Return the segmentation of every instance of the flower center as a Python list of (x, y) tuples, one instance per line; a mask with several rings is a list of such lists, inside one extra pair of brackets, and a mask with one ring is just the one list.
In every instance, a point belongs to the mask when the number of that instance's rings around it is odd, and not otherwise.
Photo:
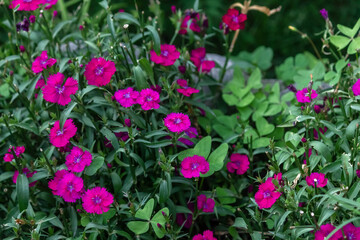
[(56, 133), (56, 136), (63, 135), (63, 131), (62, 130), (58, 130)]
[(314, 178), (314, 182), (317, 183), (318, 181), (318, 179)]
[(179, 118), (176, 118), (174, 121), (175, 124), (178, 124), (182, 122), (183, 121)]
[(99, 196), (96, 196), (92, 199), (95, 204), (100, 204), (102, 200), (101, 199)]
[(23, 0), (23, 2), (28, 3), (32, 2), (32, 0)]
[(98, 66), (95, 70), (95, 74), (98, 76), (103, 74), (104, 70), (105, 69), (101, 66)]
[(154, 99), (150, 96), (147, 96), (146, 99), (146, 101), (150, 102), (151, 101)]
[(69, 183), (67, 187), (68, 191), (72, 192), (74, 189), (74, 187), (72, 183)]
[(199, 163), (192, 163), (191, 165), (191, 169), (194, 170), (198, 168), (199, 167)]
[(354, 234), (352, 233), (348, 233), (347, 235), (347, 239), (350, 240), (355, 239), (354, 236)]
[(40, 61), (40, 65), (42, 65), (42, 66), (46, 65), (47, 61), (47, 59), (43, 59)]
[(238, 17), (237, 16), (233, 16), (232, 19), (233, 22), (238, 23)]
[(74, 158), (74, 163), (79, 163), (81, 160), (81, 155), (79, 155)]
[(125, 98), (130, 98), (130, 93), (127, 93), (122, 96)]
[(165, 57), (167, 57), (169, 53), (167, 50), (163, 50), (165, 51), (161, 51), (161, 55)]
[(271, 192), (268, 190), (263, 193), (264, 198), (269, 198), (271, 196)]
[(60, 85), (56, 85), (58, 86), (55, 86), (56, 90), (57, 90), (58, 94), (62, 94), (64, 91), (65, 87)]

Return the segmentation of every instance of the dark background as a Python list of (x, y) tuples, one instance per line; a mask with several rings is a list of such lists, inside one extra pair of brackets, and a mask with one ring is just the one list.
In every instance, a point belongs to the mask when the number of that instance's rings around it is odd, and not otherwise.
[[(320, 37), (326, 23), (318, 11), (324, 7), (328, 10), (330, 19), (335, 26), (339, 23), (346, 26), (353, 27), (360, 15), (360, 0), (253, 0), (252, 4), (263, 5), (272, 8), (282, 5), (282, 11), (269, 17), (262, 13), (253, 11), (249, 11), (245, 30), (241, 32), (234, 51), (232, 55), (236, 55), (241, 51), (252, 51), (260, 45), (271, 47), (274, 51), (273, 65), (279, 65), (285, 58), (307, 50), (312, 52), (312, 48), (305, 39), (301, 39), (300, 35), (287, 29), (289, 25), (294, 26), (311, 37), (320, 49), (321, 44)], [(212, 32), (211, 28), (214, 27), (218, 28), (221, 18), (226, 12), (229, 6), (237, 1), (231, 0), (200, 0), (199, 7), (204, 10), (209, 20), (209, 28), (208, 32)], [(175, 5), (179, 9), (193, 8), (194, 0), (164, 0), (160, 2), (163, 15), (164, 29), (162, 42), (169, 42), (174, 32), (171, 22), (166, 19), (172, 14), (170, 9), (171, 5)], [(135, 12), (134, 0), (117, 0), (110, 3), (114, 12), (121, 8), (128, 12)], [(148, 7), (150, 2), (154, 2), (156, 0), (137, 0), (140, 10), (144, 10), (146, 14), (150, 14)], [(98, 4), (98, 0), (91, 0), (89, 15), (94, 16), (101, 8)], [(224, 54), (224, 49), (218, 45), (217, 47), (208, 46), (208, 52), (212, 52)], [(7, 33), (0, 27), (0, 46), (7, 40)], [(73, 1), (75, 3), (67, 8), (71, 13), (82, 1)], [(210, 40), (212, 43), (222, 42), (218, 34)], [(6, 16), (5, 13), (0, 13), (1, 23)]]

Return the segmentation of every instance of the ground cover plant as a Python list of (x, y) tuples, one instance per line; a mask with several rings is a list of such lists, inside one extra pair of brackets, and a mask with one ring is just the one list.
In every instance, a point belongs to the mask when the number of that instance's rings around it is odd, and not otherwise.
[[(309, 51), (288, 58), (275, 68), (277, 80), (263, 79), (272, 64), (273, 52), (271, 48), (262, 46), (253, 51), (246, 50), (235, 56), (232, 49), (241, 43), (241, 34), (252, 20), (247, 13), (256, 10), (270, 18), (281, 10), (281, 6), (271, 9), (248, 0), (230, 5), (216, 25), (210, 25), (200, 2), (195, 0), (192, 9), (180, 9), (175, 6), (163, 10), (160, 1), (150, 1), (148, 16), (135, 0), (132, 13), (117, 8), (115, 2), (99, 1), (97, 15), (88, 15), (90, 1), (80, 2), (77, 8), (69, 13), (63, 0), (14, 0), (1, 3), (6, 19), (0, 24), (8, 33), (9, 41), (0, 48), (0, 100), (1, 106), (0, 129), (0, 238), (5, 239), (189, 239), (199, 240), (230, 239), (360, 239), (359, 193), (360, 189), (359, 137), (360, 53), (360, 21), (343, 25), (332, 23), (326, 9), (321, 9), (317, 17), (324, 20), (324, 30), (318, 42), (323, 46), (318, 51), (312, 39), (291, 25), (288, 30), (309, 41)], [(175, 29), (170, 40), (165, 41), (161, 33), (165, 31), (159, 21), (164, 10), (172, 13), (170, 20)], [(222, 48), (223, 58), (215, 57), (207, 50), (209, 46)], [(214, 41), (215, 37), (222, 39), (221, 43)]]

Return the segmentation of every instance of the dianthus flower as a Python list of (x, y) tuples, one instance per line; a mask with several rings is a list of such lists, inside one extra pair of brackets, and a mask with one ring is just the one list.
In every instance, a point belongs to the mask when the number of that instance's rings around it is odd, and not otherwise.
[(215, 67), (215, 62), (213, 61), (205, 60), (206, 52), (205, 48), (201, 47), (191, 51), (191, 57), (190, 59), (197, 68), (199, 72), (207, 73), (210, 72), (211, 69)]
[(207, 198), (206, 195), (202, 194), (197, 197), (197, 208), (203, 212), (213, 212), (214, 210), (215, 203), (214, 199), (210, 198)]
[(259, 188), (258, 192), (256, 192), (255, 196), (255, 200), (258, 205), (260, 209), (267, 208), (271, 208), (272, 206), (281, 195), (281, 193), (277, 191), (276, 187), (275, 186), (272, 182), (268, 181), (266, 181), (259, 186)]
[(200, 177), (200, 173), (205, 174), (209, 171), (209, 164), (203, 156), (193, 155), (195, 156), (187, 157), (182, 161), (181, 166), (181, 172), (185, 178)]
[(142, 109), (145, 110), (157, 109), (161, 106), (159, 104), (160, 100), (160, 96), (158, 92), (150, 89), (144, 89), (140, 92), (138, 100), (138, 104), (140, 104)]
[(177, 48), (173, 45), (164, 44), (162, 45), (161, 46), (161, 51), (159, 56), (154, 50), (151, 50), (150, 52), (150, 56), (151, 54), (150, 60), (156, 63), (164, 66), (168, 66), (173, 65), (180, 55), (180, 52), (175, 49)]
[(320, 173), (314, 172), (315, 173), (311, 173), (309, 177), (308, 175), (306, 178), (306, 181), (308, 186), (312, 186), (317, 188), (321, 188), (326, 186), (327, 184), (328, 179), (326, 178), (324, 173)]
[[(200, 20), (200, 15), (197, 13), (192, 13), (192, 15), (189, 11), (189, 14), (184, 17), (181, 24), (179, 32), (179, 34), (183, 35), (187, 34), (188, 25), (191, 30), (191, 31), (196, 32), (200, 32), (201, 30), (200, 26), (196, 22)], [(190, 27), (189, 24), (189, 20), (190, 22)]]
[(60, 170), (55, 173), (54, 179), (49, 181), (48, 186), (52, 191), (53, 194), (59, 196), (60, 196), (59, 192), (58, 191), (58, 185), (62, 180), (64, 176), (65, 175), (69, 173), (67, 170)]
[(194, 88), (188, 87), (188, 85), (187, 80), (182, 79), (178, 79), (177, 81), (178, 85), (182, 87), (183, 88), (177, 89), (177, 91), (185, 96), (190, 97), (192, 94), (197, 93), (200, 91)]
[(116, 71), (115, 63), (111, 61), (108, 61), (103, 58), (99, 57), (101, 58), (94, 58), (86, 65), (84, 74), (87, 80), (89, 85), (102, 86), (107, 85)]
[(42, 0), (42, 4), (45, 4), (45, 9), (49, 9), (50, 8), (57, 3), (58, 0)]
[(14, 158), (13, 154), (12, 154), (14, 150), (16, 156), (19, 157), (25, 152), (25, 147), (23, 146), (16, 146), (18, 147), (13, 147), (8, 149), (8, 153), (6, 154), (5, 154), (4, 158), (3, 158), (5, 162), (11, 162)]
[[(267, 179), (266, 181), (268, 181), (272, 182), (273, 179), (277, 180), (280, 186), (284, 186), (284, 180), (282, 178), (282, 173), (277, 173), (279, 174), (274, 174), (274, 176)], [(277, 188), (276, 185), (275, 188)]]
[(57, 61), (56, 59), (52, 58), (49, 59), (47, 53), (47, 51), (43, 51), (40, 56), (36, 58), (32, 64), (32, 71), (37, 74), (38, 73), (42, 72), (43, 70), (48, 68), (49, 67), (53, 66)]
[(25, 16), (23, 20), (23, 21), (20, 22), (16, 24), (16, 31), (19, 32), (22, 30), (26, 32), (28, 32), (30, 27), (30, 25), (29, 18), (28, 20)]
[(178, 134), (188, 129), (191, 125), (190, 119), (189, 119), (188, 115), (181, 113), (170, 113), (172, 114), (168, 114), (164, 120), (164, 124), (169, 130), (169, 131), (178, 133)]
[(205, 230), (202, 235), (200, 234), (195, 235), (192, 240), (218, 240), (213, 236), (213, 232), (209, 230)]
[(90, 165), (92, 161), (92, 156), (90, 152), (88, 151), (84, 151), (80, 148), (75, 146), (71, 151), (69, 155), (66, 156), (66, 161), (65, 163), (67, 167), (70, 171), (77, 172), (82, 172), (85, 168), (86, 166), (90, 166)]
[(18, 11), (33, 11), (37, 9), (42, 2), (42, 0), (14, 0), (10, 3), (9, 7), (10, 9), (14, 9), (16, 6), (20, 4)]
[(129, 87), (128, 88), (119, 90), (115, 92), (114, 96), (117, 102), (123, 107), (127, 108), (132, 106), (137, 103), (137, 100), (139, 96), (139, 92), (135, 91), (133, 88)]
[[(37, 174), (37, 171), (29, 172), (31, 171), (27, 168), (23, 168), (22, 172), (24, 173), (27, 178), (31, 178), (36, 172)], [(17, 169), (14, 173), (13, 178), (12, 177), (13, 183), (15, 183), (16, 184), (19, 173), (19, 172)], [(29, 182), (29, 187), (33, 187), (36, 183), (38, 181), (34, 181), (30, 183)]]
[(100, 187), (96, 187), (86, 191), (82, 198), (83, 203), (83, 207), (86, 212), (91, 213), (101, 214), (108, 211), (110, 207), (110, 206), (113, 202), (113, 195), (108, 192), (105, 188)]
[(309, 97), (309, 92), (307, 88), (304, 88), (304, 89), (297, 91), (296, 96), (298, 102), (302, 103), (311, 102), (311, 99), (313, 99), (317, 97), (318, 95), (315, 90), (313, 90), (312, 88), (311, 93)]
[[(184, 131), (187, 136), (191, 139), (192, 138), (196, 138), (198, 136), (198, 132), (197, 132), (196, 128), (192, 127), (190, 127)], [(181, 137), (181, 138), (178, 139), (178, 141), (184, 143), (185, 145), (190, 146), (194, 145), (194, 143), (193, 142), (186, 138)]]
[(73, 119), (67, 119), (64, 124), (63, 129), (60, 129), (60, 127), (59, 120), (55, 122), (55, 123), (53, 127), (50, 131), (50, 142), (56, 147), (63, 147), (69, 143), (70, 138), (71, 138), (76, 134), (77, 128), (74, 124), (72, 120)]
[(71, 99), (70, 95), (74, 94), (77, 92), (78, 88), (78, 82), (74, 79), (70, 77), (66, 79), (65, 84), (64, 81), (65, 76), (60, 72), (49, 76), (46, 85), (42, 88), (43, 98), (47, 101), (52, 103), (56, 103), (60, 105), (64, 106), (70, 103)]
[(351, 223), (349, 223), (343, 227), (344, 235), (345, 235), (347, 240), (356, 240), (360, 239), (360, 227), (356, 227)]
[(82, 194), (84, 190), (83, 180), (81, 177), (77, 177), (74, 173), (66, 173), (58, 183), (57, 186), (57, 193), (63, 198), (65, 202), (76, 202), (77, 199), (80, 199)]
[(328, 11), (324, 8), (319, 11), (322, 16), (324, 19), (325, 20), (329, 19), (328, 18)]
[(356, 96), (360, 95), (360, 79), (358, 79), (352, 87), (353, 94)]
[(249, 167), (249, 163), (250, 164), (247, 156), (246, 155), (242, 155), (238, 153), (235, 153), (230, 156), (230, 162), (227, 163), (227, 168), (230, 173), (234, 173), (236, 170), (236, 174), (238, 175), (241, 175), (245, 173)]
[[(326, 225), (322, 225), (319, 230), (315, 233), (315, 240), (323, 240), (336, 228), (333, 225), (329, 224), (324, 224)], [(331, 240), (337, 240), (342, 239), (342, 235), (341, 230), (339, 230), (328, 239)]]
[(223, 23), (225, 23), (230, 29), (234, 31), (239, 29), (243, 30), (245, 27), (245, 22), (247, 19), (247, 15), (245, 14), (239, 13), (239, 11), (235, 9), (228, 9), (228, 11), (222, 18)]

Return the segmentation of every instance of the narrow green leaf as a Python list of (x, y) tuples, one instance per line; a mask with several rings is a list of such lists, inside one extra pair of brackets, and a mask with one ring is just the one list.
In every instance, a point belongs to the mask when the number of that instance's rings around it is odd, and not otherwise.
[(161, 52), (160, 47), (160, 39), (159, 35), (157, 31), (154, 26), (147, 25), (145, 28), (149, 30), (151, 34), (152, 38), (154, 42), (154, 46), (153, 47), (155, 51), (159, 56)]
[(19, 207), (20, 212), (21, 212), (27, 209), (29, 201), (29, 184), (28, 179), (25, 174), (19, 174), (16, 183), (16, 189)]
[(114, 19), (117, 20), (125, 20), (135, 24), (135, 25), (140, 26), (140, 23), (139, 22), (135, 17), (128, 13), (124, 12), (119, 12), (114, 15)]
[(78, 103), (74, 101), (70, 103), (66, 109), (62, 112), (60, 118), (59, 123), (61, 130), (63, 127), (65, 122), (74, 108), (77, 104)]

